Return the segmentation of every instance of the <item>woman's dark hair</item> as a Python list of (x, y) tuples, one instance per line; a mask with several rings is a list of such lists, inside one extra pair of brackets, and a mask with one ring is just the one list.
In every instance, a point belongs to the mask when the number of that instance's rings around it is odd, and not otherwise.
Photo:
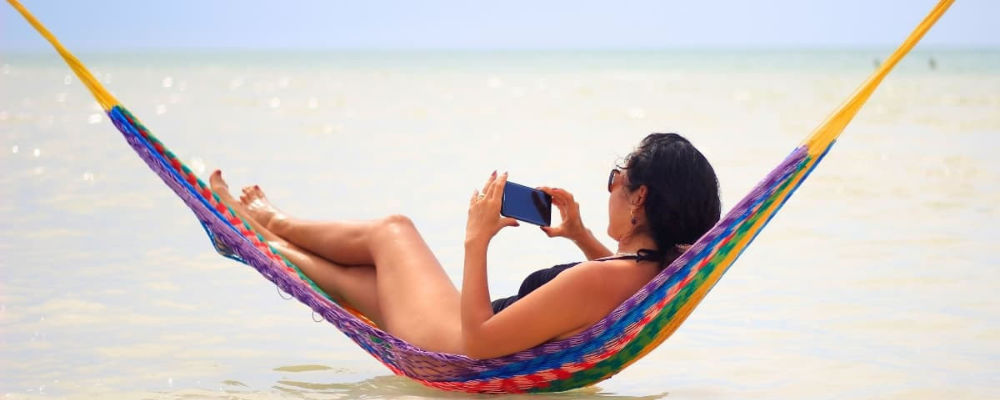
[(644, 208), (648, 223), (648, 229), (659, 249), (655, 252), (644, 251), (645, 258), (656, 260), (664, 266), (680, 255), (679, 245), (693, 243), (710, 229), (720, 219), (721, 207), (718, 181), (713, 168), (704, 156), (686, 139), (675, 133), (653, 133), (644, 138), (637, 149), (626, 158), (622, 167), (628, 178), (628, 191), (635, 191), (642, 185), (646, 185), (647, 193)]

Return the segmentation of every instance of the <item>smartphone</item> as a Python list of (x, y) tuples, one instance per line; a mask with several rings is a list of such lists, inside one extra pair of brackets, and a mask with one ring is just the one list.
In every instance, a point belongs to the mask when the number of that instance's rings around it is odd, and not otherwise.
[(505, 183), (501, 211), (501, 215), (517, 219), (526, 222), (542, 226), (550, 226), (551, 222), (551, 217), (552, 197), (545, 192), (509, 181)]

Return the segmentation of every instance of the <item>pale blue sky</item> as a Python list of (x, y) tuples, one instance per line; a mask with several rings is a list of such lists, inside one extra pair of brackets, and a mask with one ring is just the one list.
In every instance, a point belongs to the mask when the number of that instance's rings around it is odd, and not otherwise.
[[(28, 0), (22, 2), (74, 51), (110, 51), (156, 49), (630, 49), (669, 48), (854, 48), (895, 46), (935, 4), (936, 0), (834, 0), (672, 1), (661, 0), (579, 1), (508, 0), (491, 2), (435, 0), (419, 2), (375, 1), (138, 1), (112, 0), (96, 1)], [(958, 0), (922, 42), (925, 47), (1000, 48), (1000, 0)], [(0, 51), (48, 51), (46, 43), (5, 3), (0, 6)]]

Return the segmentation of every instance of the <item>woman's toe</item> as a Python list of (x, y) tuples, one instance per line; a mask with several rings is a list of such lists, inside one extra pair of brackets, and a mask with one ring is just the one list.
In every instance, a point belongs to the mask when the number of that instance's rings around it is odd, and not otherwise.
[(210, 176), (209, 181), (210, 181), (210, 185), (213, 189), (220, 190), (228, 190), (228, 186), (226, 182), (222, 178), (221, 170), (216, 169)]

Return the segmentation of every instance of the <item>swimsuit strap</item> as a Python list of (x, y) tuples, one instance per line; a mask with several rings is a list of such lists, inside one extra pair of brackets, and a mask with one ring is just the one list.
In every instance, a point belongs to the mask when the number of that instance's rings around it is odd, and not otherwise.
[(647, 249), (641, 249), (637, 251), (636, 261), (652, 261), (661, 262), (664, 257), (664, 253), (655, 250)]
[(641, 257), (636, 254), (623, 254), (621, 255), (615, 255), (594, 259), (594, 261), (605, 261), (614, 260), (629, 259), (633, 259), (637, 260)]
[(658, 261), (662, 260), (662, 254), (656, 250), (646, 249), (640, 249), (636, 254), (628, 254), (616, 255), (595, 259), (597, 261), (601, 261), (625, 259), (632, 259), (638, 261)]

